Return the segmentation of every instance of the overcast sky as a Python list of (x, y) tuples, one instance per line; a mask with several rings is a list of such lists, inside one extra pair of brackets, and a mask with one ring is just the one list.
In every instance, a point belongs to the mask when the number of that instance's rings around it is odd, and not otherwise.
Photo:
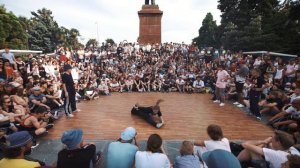
[[(55, 19), (59, 25), (69, 28), (77, 28), (82, 36), (81, 40), (85, 42), (90, 38), (97, 38), (97, 22), (100, 42), (108, 38), (111, 38), (118, 42), (125, 40), (132, 42), (135, 42), (139, 33), (139, 21), (137, 13), (141, 8), (144, 3), (144, 0), (0, 0), (0, 4), (4, 4), (8, 11), (11, 11), (17, 15), (31, 17), (30, 11), (36, 11), (44, 7), (51, 10)], [(203, 19), (208, 12), (211, 12), (219, 25), (220, 21), (220, 12), (217, 8), (217, 0), (156, 0), (156, 2), (164, 13), (162, 20), (162, 42), (181, 42), (190, 43), (192, 39), (198, 35), (198, 29), (200, 28)]]

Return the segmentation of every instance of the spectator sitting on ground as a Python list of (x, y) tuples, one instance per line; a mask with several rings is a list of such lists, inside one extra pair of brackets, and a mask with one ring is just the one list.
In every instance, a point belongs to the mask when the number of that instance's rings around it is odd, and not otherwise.
[(57, 93), (59, 92), (55, 93), (54, 90), (53, 85), (48, 85), (46, 91), (44, 92), (46, 96), (46, 98), (52, 100), (58, 107), (62, 107), (63, 105), (63, 101), (61, 99), (61, 94)]
[(164, 76), (164, 79), (163, 79), (161, 91), (164, 92), (169, 92), (170, 90), (171, 83), (170, 79), (166, 76)]
[(82, 129), (72, 129), (74, 130), (69, 130), (64, 132), (61, 139), (61, 142), (66, 145), (66, 148), (62, 150), (58, 153), (57, 168), (90, 168), (91, 164), (96, 165), (101, 159), (101, 155), (100, 153), (96, 153), (96, 147), (94, 144), (90, 143), (84, 143), (83, 137), (83, 133)]
[(282, 163), (286, 162), (287, 160), (287, 156), (292, 154), (299, 155), (300, 155), (299, 151), (293, 147), (293, 146), (295, 142), (293, 138), (290, 134), (280, 131), (275, 131), (273, 137), (270, 137), (262, 141), (252, 142), (246, 142), (241, 145), (245, 148), (244, 149), (238, 156), (238, 158), (241, 162), (246, 161), (251, 161), (254, 167), (256, 167), (261, 166), (266, 167), (269, 162), (269, 168), (277, 168), (281, 167)]
[(294, 155), (288, 155), (287, 158), (288, 160), (284, 163), (282, 164), (282, 168), (299, 168), (300, 166), (300, 156)]
[(176, 81), (177, 90), (181, 93), (184, 93), (185, 91), (185, 81), (181, 78), (183, 77), (179, 77)]
[(45, 95), (41, 93), (40, 87), (36, 86), (37, 87), (32, 88), (32, 92), (33, 92), (29, 97), (29, 105), (30, 111), (34, 112), (39, 106), (42, 106), (47, 108), (47, 110), (51, 110), (49, 106), (47, 104), (47, 99)]
[(156, 168), (161, 167), (166, 168), (170, 168), (171, 166), (170, 162), (166, 154), (162, 145), (162, 138), (157, 134), (153, 134), (149, 136), (147, 143), (147, 150), (145, 151), (137, 151), (135, 157), (135, 164), (136, 168)]
[(107, 85), (108, 84), (104, 81), (106, 80), (101, 80), (99, 87), (98, 85), (98, 90), (99, 94), (104, 95), (110, 95), (109, 88)]
[(132, 76), (129, 76), (127, 80), (125, 82), (125, 88), (126, 88), (128, 92), (132, 92), (132, 90), (134, 82), (132, 78)]
[(162, 83), (161, 79), (157, 76), (157, 78), (156, 76), (152, 83), (152, 87), (153, 91), (156, 91), (154, 92), (159, 91), (160, 93), (161, 89)]
[(187, 93), (192, 93), (193, 91), (193, 83), (192, 79), (187, 79), (186, 83), (185, 84), (185, 89)]
[(280, 112), (284, 105), (284, 101), (283, 103), (281, 96), (280, 98), (278, 91), (271, 91), (267, 97), (267, 99), (265, 100), (261, 100), (263, 101), (259, 102), (259, 106), (263, 107), (262, 108), (260, 111), (260, 113), (272, 112), (277, 114), (278, 113)]
[(200, 162), (199, 158), (195, 155), (194, 154), (194, 146), (192, 142), (188, 141), (183, 141), (180, 150), (180, 156), (176, 157), (174, 164), (174, 168), (203, 168), (203, 164), (201, 163)]
[(24, 156), (30, 154), (31, 152), (32, 140), (32, 136), (26, 131), (20, 131), (22, 132), (17, 132), (12, 134), (7, 137), (7, 142), (3, 148), (4, 159), (0, 160), (0, 167), (7, 168), (35, 168), (40, 166), (39, 162), (28, 161), (24, 159)]
[(212, 124), (207, 127), (207, 133), (211, 139), (212, 140), (204, 140), (206, 141), (199, 140), (195, 141), (194, 145), (195, 145), (194, 151), (196, 155), (200, 158), (202, 158), (202, 156), (205, 152), (210, 151), (212, 151), (218, 149), (227, 150), (225, 151), (231, 152), (229, 140), (228, 139), (223, 137), (223, 133), (221, 127), (217, 125)]
[(114, 77), (111, 82), (109, 84), (109, 90), (112, 92), (119, 92), (120, 90), (120, 85), (116, 79)]
[(22, 78), (20, 73), (16, 70), (15, 70), (13, 74), (13, 79), (12, 79), (14, 83), (21, 85), (18, 87), (23, 87), (23, 78)]
[[(13, 99), (7, 95), (3, 95), (1, 102), (2, 100), (2, 109), (8, 113), (14, 114), (14, 117), (19, 117), (23, 116), (24, 115), (26, 110), (23, 108), (17, 105), (14, 105)], [(15, 118), (16, 119), (18, 118)]]
[(194, 93), (203, 93), (205, 91), (205, 87), (204, 83), (201, 79), (199, 75), (193, 83), (193, 89)]
[(86, 99), (89, 100), (97, 99), (98, 97), (98, 95), (94, 88), (91, 86), (91, 82), (90, 84), (89, 82), (84, 90), (84, 94)]
[(23, 88), (18, 88), (16, 92), (16, 94), (10, 96), (12, 101), (13, 101), (15, 105), (16, 107), (16, 105), (21, 106), (25, 109), (25, 113), (28, 113), (29, 111), (28, 100), (27, 91)]
[[(18, 130), (14, 123), (15, 122), (15, 118), (19, 116), (21, 116), (21, 114), (8, 113), (2, 110), (1, 105), (0, 108), (0, 128), (4, 128), (6, 133), (10, 131), (9, 130), (13, 131), (13, 132), (17, 132)], [(10, 129), (8, 130), (6, 129)]]
[(300, 98), (296, 98), (298, 99), (294, 99), (291, 106), (285, 110), (283, 112), (279, 113), (273, 117), (269, 120), (269, 124), (277, 128), (284, 126), (288, 126), (286, 127), (291, 130), (291, 131), (296, 129), (298, 125), (297, 126), (297, 121), (292, 120), (292, 118), (299, 117), (300, 113)]
[(121, 138), (119, 139), (115, 142), (111, 142), (108, 147), (107, 158), (106, 167), (113, 168), (132, 168), (134, 164), (134, 161), (135, 155), (138, 150), (138, 145), (136, 140), (136, 136), (137, 134), (135, 128), (131, 127), (127, 127), (121, 134)]
[(53, 124), (48, 124), (50, 116), (51, 115), (47, 114), (47, 110), (45, 107), (41, 106), (39, 107), (38, 107), (34, 113), (26, 114), (23, 118), (20, 124), (20, 130), (24, 130), (28, 131), (31, 135), (36, 136), (41, 135), (47, 133), (47, 130), (53, 127)]

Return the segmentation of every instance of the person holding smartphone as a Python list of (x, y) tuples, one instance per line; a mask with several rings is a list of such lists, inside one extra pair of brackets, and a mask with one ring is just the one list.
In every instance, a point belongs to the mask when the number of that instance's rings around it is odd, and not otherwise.
[(139, 148), (137, 142), (136, 138), (137, 134), (136, 129), (132, 127), (128, 127), (121, 133), (121, 137), (116, 141), (110, 143), (108, 147), (107, 159), (106, 163), (107, 163), (106, 167), (113, 168), (121, 168), (119, 167), (126, 168), (132, 168), (134, 164), (134, 161), (135, 155)]

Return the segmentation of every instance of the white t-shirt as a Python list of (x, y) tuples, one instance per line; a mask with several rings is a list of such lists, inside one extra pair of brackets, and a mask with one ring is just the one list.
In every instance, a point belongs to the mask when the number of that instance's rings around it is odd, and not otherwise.
[(255, 61), (253, 65), (255, 67), (261, 66), (260, 65), (262, 61), (257, 59), (255, 59)]
[(159, 153), (154, 153), (146, 151), (138, 151), (135, 156), (135, 164), (136, 168), (170, 168), (171, 165), (169, 160), (167, 156), (165, 154)]
[(280, 69), (282, 70), (277, 69), (274, 79), (281, 79), (283, 76), (283, 69)]
[(193, 82), (193, 87), (196, 88), (203, 88), (205, 86), (203, 81), (201, 79), (200, 81), (196, 80)]
[(176, 84), (183, 85), (185, 84), (185, 81), (183, 79), (179, 80), (181, 79), (177, 79), (176, 82)]
[(73, 68), (71, 72), (71, 74), (73, 78), (73, 80), (77, 82), (79, 78), (79, 76), (77, 68)]
[(290, 153), (294, 155), (298, 155), (299, 157), (300, 153), (293, 147), (292, 146), (289, 150), (289, 153), (284, 151), (277, 150), (277, 151), (272, 149), (264, 148), (263, 147), (263, 151), (265, 158), (265, 160), (269, 162), (270, 164), (270, 168), (280, 168), (282, 163), (286, 162), (287, 161), (287, 157), (289, 154)]
[(229, 141), (227, 138), (223, 138), (222, 140), (218, 141), (211, 140), (205, 141), (204, 140), (205, 147), (207, 151), (212, 151), (218, 149), (227, 150), (225, 151), (231, 152)]
[(288, 64), (287, 66), (286, 64), (286, 72), (284, 73), (290, 73), (294, 71), (294, 73), (293, 73), (287, 76), (290, 77), (295, 77), (295, 71), (297, 71), (298, 68), (294, 65), (292, 65)]
[(119, 87), (120, 86), (119, 83), (110, 83), (110, 87)]

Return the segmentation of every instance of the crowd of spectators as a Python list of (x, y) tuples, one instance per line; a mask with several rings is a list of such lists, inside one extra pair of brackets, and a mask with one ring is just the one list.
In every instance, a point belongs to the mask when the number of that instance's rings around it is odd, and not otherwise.
[[(211, 93), (213, 96), (212, 100), (220, 106), (224, 106), (229, 102), (244, 110), (248, 111), (249, 115), (261, 120), (262, 116), (268, 118), (268, 124), (277, 130), (273, 139), (264, 140), (261, 145), (267, 145), (274, 141), (279, 142), (279, 146), (273, 147), (274, 150), (286, 150), (291, 147), (292, 142), (281, 142), (282, 136), (292, 135), (299, 142), (300, 87), (300, 75), (299, 58), (290, 58), (274, 57), (268, 54), (256, 56), (245, 55), (241, 52), (235, 53), (221, 49), (217, 50), (210, 48), (199, 50), (196, 44), (172, 43), (139, 45), (138, 43), (129, 43), (125, 41), (118, 44), (103, 44), (98, 48), (82, 48), (75, 50), (58, 46), (54, 53), (36, 56), (29, 54), (24, 57), (16, 56), (6, 48), (0, 61), (0, 101), (1, 107), (0, 111), (1, 141), (9, 140), (9, 135), (21, 134), (26, 137), (30, 136), (24, 134), (28, 131), (34, 143), (37, 137), (45, 135), (54, 125), (55, 120), (59, 118), (60, 111), (64, 110), (67, 117), (73, 117), (73, 113), (80, 111), (76, 106), (76, 101), (97, 99), (101, 96), (107, 96), (115, 92), (160, 92), (164, 93), (175, 92), (191, 94), (196, 93)], [(265, 154), (271, 151), (261, 150), (246, 143), (241, 146), (246, 150), (237, 157), (240, 161), (260, 159), (256, 155), (264, 156), (265, 160), (269, 161)], [(156, 153), (163, 153), (160, 143), (163, 139), (158, 135), (151, 135), (148, 141), (155, 143), (155, 147), (149, 146), (148, 152)], [(145, 167), (143, 159), (148, 158), (149, 153), (137, 152), (135, 160), (137, 167)], [(182, 156), (192, 154), (190, 150), (191, 142), (185, 141), (182, 145), (183, 152)], [(153, 155), (153, 160), (160, 160), (168, 166), (167, 157)], [(74, 93), (70, 94), (69, 84), (74, 84)], [(195, 142), (209, 149), (208, 144), (201, 142)], [(200, 152), (198, 160), (202, 160), (202, 150), (194, 150)], [(211, 139), (223, 142), (223, 138)], [(118, 142), (125, 143), (129, 140), (124, 139)], [(285, 159), (298, 160), (291, 156)], [(220, 149), (230, 152), (227, 147)], [(23, 155), (26, 150), (22, 148)], [(93, 158), (95, 163), (97, 158)]]

